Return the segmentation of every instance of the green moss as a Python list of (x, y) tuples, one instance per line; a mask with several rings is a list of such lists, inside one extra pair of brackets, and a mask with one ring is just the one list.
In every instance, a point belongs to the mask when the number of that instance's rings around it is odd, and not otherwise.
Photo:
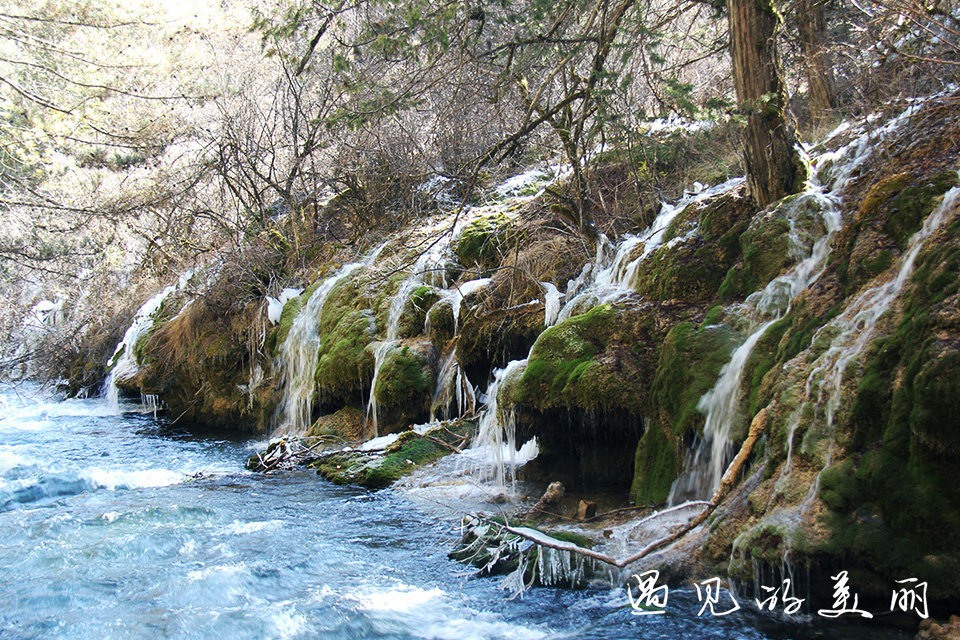
[(890, 211), (883, 228), (902, 247), (906, 246), (910, 236), (919, 229), (925, 217), (932, 211), (936, 204), (936, 199), (944, 194), (949, 189), (960, 184), (960, 180), (956, 171), (947, 171), (902, 189), (890, 204)]
[(831, 510), (825, 519), (830, 535), (821, 549), (890, 576), (909, 569), (911, 575), (938, 585), (939, 598), (960, 597), (960, 586), (950, 574), (960, 562), (960, 543), (955, 534), (960, 526), (960, 489), (955, 480), (960, 471), (960, 405), (955, 396), (956, 379), (960, 378), (960, 356), (955, 339), (955, 316), (938, 312), (947, 300), (938, 286), (954, 287), (958, 265), (956, 237), (960, 230), (949, 228), (947, 241), (927, 244), (916, 260), (917, 270), (900, 297), (901, 318), (892, 335), (878, 338), (867, 351), (847, 422), (841, 428), (850, 433), (851, 446), (862, 453), (822, 472), (820, 497)]
[(913, 405), (909, 415), (909, 422), (911, 430), (925, 447), (936, 454), (960, 457), (960, 396), (957, 392), (957, 385), (960, 380), (960, 353), (952, 350), (938, 355), (923, 363), (913, 382), (914, 390)]
[(668, 498), (672, 485), (679, 473), (678, 469), (676, 440), (668, 435), (657, 425), (652, 425), (646, 431), (638, 444), (635, 457), (634, 476), (630, 491), (631, 502), (637, 506), (662, 504)]
[(418, 308), (424, 313), (441, 298), (441, 293), (437, 288), (425, 285), (422, 285), (415, 290), (411, 296), (411, 301), (414, 307)]
[(728, 271), (719, 290), (721, 297), (744, 297), (762, 288), (796, 259), (796, 251), (791, 242), (791, 226), (795, 226), (800, 243), (809, 247), (824, 231), (820, 214), (823, 204), (820, 200), (807, 194), (797, 194), (781, 200), (774, 209), (754, 218), (739, 240), (742, 252), (742, 261)]
[(399, 349), (391, 349), (387, 354), (379, 373), (376, 386), (373, 391), (378, 403), (385, 406), (422, 405), (428, 402), (433, 390), (435, 378), (430, 361), (422, 353), (412, 350), (407, 345)]
[(635, 504), (657, 504), (665, 500), (680, 469), (684, 441), (703, 428), (704, 416), (697, 408), (698, 401), (715, 383), (720, 370), (729, 358), (735, 336), (730, 328), (720, 325), (707, 325), (706, 320), (700, 328), (690, 322), (677, 323), (667, 334), (662, 343), (650, 395), (649, 424), (636, 449), (631, 498)]
[(767, 522), (761, 522), (748, 530), (737, 538), (734, 544), (729, 567), (729, 574), (742, 580), (754, 580), (754, 569), (758, 563), (774, 566), (781, 566), (787, 544), (787, 534), (783, 527)]
[(445, 299), (437, 302), (428, 310), (425, 323), (428, 335), (433, 342), (438, 345), (442, 345), (453, 338), (455, 325), (453, 315), (453, 307), (451, 302)]
[(465, 228), (455, 248), (455, 253), (462, 264), (468, 267), (478, 267), (484, 270), (492, 268), (498, 264), (504, 252), (516, 243), (518, 239), (518, 235), (510, 218), (501, 213), (497, 213), (477, 218)]
[(709, 309), (700, 326), (701, 329), (709, 326), (721, 324), (726, 314), (723, 305), (719, 304), (715, 304)]
[(371, 379), (373, 372), (373, 358), (366, 347), (376, 339), (374, 318), (372, 311), (368, 310), (349, 310), (338, 317), (339, 321), (327, 332), (321, 334), (315, 378), (318, 385), (328, 391), (340, 394), (363, 387)]
[(424, 285), (417, 288), (410, 296), (409, 302), (404, 307), (399, 322), (399, 337), (406, 338), (422, 334), (428, 311), (442, 296), (440, 290), (434, 287)]
[(372, 488), (382, 488), (388, 486), (414, 469), (449, 454), (451, 450), (430, 439), (421, 436), (414, 438), (408, 438), (398, 450), (384, 457), (379, 465), (368, 470), (362, 482), (363, 485)]
[(427, 464), (453, 452), (453, 446), (476, 432), (475, 424), (462, 420), (444, 424), (444, 428), (433, 429), (422, 435), (409, 431), (403, 433), (385, 455), (374, 455), (355, 452), (337, 453), (313, 465), (319, 474), (337, 484), (357, 484), (375, 489), (387, 487), (401, 477), (421, 466)]
[(857, 506), (861, 499), (855, 484), (853, 460), (848, 459), (824, 469), (820, 475), (819, 494), (820, 499), (830, 508), (837, 511), (845, 511)]
[(752, 209), (748, 200), (725, 194), (709, 202), (707, 206), (691, 205), (673, 221), (686, 227), (669, 227), (665, 239), (687, 227), (696, 228), (696, 232), (687, 240), (678, 244), (662, 246), (649, 256), (632, 285), (641, 295), (649, 299), (701, 302), (715, 299), (725, 275), (740, 255), (739, 238), (747, 227)]
[(385, 297), (379, 276), (373, 272), (359, 271), (340, 282), (329, 293), (320, 314), (317, 325), (317, 332), (320, 340), (315, 380), (326, 396), (335, 397), (348, 404), (360, 402), (373, 373), (373, 359), (367, 347), (377, 339), (376, 304), (382, 304)]
[(757, 219), (741, 237), (740, 242), (743, 257), (742, 262), (729, 270), (719, 288), (720, 297), (736, 296), (743, 297), (761, 288), (780, 273), (789, 262), (790, 248), (789, 237), (790, 223), (783, 218), (775, 217), (768, 213), (763, 218)]
[(715, 326), (698, 329), (693, 323), (683, 322), (673, 327), (663, 340), (651, 394), (653, 411), (664, 416), (669, 425), (669, 433), (675, 437), (681, 437), (688, 431), (702, 429), (703, 416), (696, 408), (701, 396), (712, 388), (722, 367), (729, 359), (735, 335), (727, 326)]
[(874, 184), (863, 199), (857, 217), (858, 222), (874, 218), (882, 206), (888, 202), (890, 198), (899, 193), (914, 180), (914, 174), (908, 173), (901, 173), (882, 180)]
[(641, 380), (625, 374), (626, 369), (603, 366), (598, 356), (615, 348), (619, 351), (626, 346), (623, 341), (629, 335), (619, 335), (618, 311), (609, 305), (601, 305), (584, 314), (572, 317), (544, 331), (531, 349), (527, 366), (514, 392), (514, 399), (518, 402), (543, 410), (556, 407), (577, 407), (583, 409), (610, 409), (618, 407), (639, 413), (645, 389), (637, 387)]

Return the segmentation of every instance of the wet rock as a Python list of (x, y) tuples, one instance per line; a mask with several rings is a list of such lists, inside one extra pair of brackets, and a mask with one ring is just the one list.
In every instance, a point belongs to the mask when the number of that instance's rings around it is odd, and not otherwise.
[(552, 482), (547, 488), (545, 492), (533, 509), (534, 512), (543, 511), (555, 511), (559, 506), (565, 493), (565, 489), (562, 483), (558, 482)]
[(932, 619), (926, 619), (921, 622), (919, 631), (914, 640), (960, 640), (960, 616), (952, 615), (947, 623), (939, 623)]
[(587, 520), (596, 516), (597, 510), (597, 504), (591, 501), (581, 500), (578, 505), (576, 516), (577, 520)]

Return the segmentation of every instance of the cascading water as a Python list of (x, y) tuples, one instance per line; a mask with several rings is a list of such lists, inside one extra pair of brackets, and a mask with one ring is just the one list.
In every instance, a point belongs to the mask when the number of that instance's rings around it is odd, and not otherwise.
[(320, 284), (294, 319), (287, 337), (281, 348), (281, 368), (284, 377), (283, 394), (280, 404), (280, 418), (276, 432), (280, 435), (305, 432), (310, 426), (314, 402), (315, 374), (320, 343), (318, 327), (323, 308), (329, 296), (338, 285), (359, 270), (372, 264), (386, 246), (386, 242), (377, 247), (361, 261), (344, 265)]
[[(748, 297), (743, 305), (732, 310), (736, 317), (747, 325), (748, 337), (733, 353), (730, 361), (721, 370), (715, 386), (700, 399), (697, 408), (706, 415), (702, 438), (696, 448), (687, 454), (684, 471), (673, 484), (668, 500), (668, 505), (676, 505), (691, 499), (709, 499), (718, 486), (733, 453), (730, 435), (739, 420), (743, 419), (739, 411), (741, 381), (750, 354), (767, 329), (777, 320), (789, 311), (793, 300), (818, 279), (826, 264), (832, 238), (840, 228), (840, 197), (852, 180), (855, 172), (872, 154), (873, 146), (878, 140), (895, 132), (913, 112), (912, 108), (877, 130), (862, 135), (852, 142), (836, 151), (823, 154), (811, 165), (814, 171), (806, 191), (780, 207), (789, 220), (791, 256), (804, 257), (784, 274), (771, 281), (763, 290)], [(799, 222), (811, 203), (818, 209), (823, 230), (807, 252)], [(839, 127), (828, 138), (845, 131), (847, 127)]]
[[(833, 433), (836, 416), (843, 396), (842, 382), (848, 367), (860, 357), (877, 336), (879, 321), (889, 310), (913, 272), (917, 255), (933, 234), (955, 215), (960, 195), (960, 187), (954, 187), (945, 194), (941, 203), (925, 220), (920, 230), (910, 237), (906, 250), (899, 260), (897, 273), (891, 280), (865, 290), (841, 314), (815, 333), (813, 341), (829, 338), (829, 347), (813, 361), (805, 386), (805, 397), (822, 411), (828, 433)], [(790, 421), (790, 431), (788, 435), (788, 457), (785, 468), (785, 473), (791, 469), (793, 456), (793, 435), (800, 422), (801, 407)], [(825, 467), (830, 465), (830, 450), (826, 454)]]
[(612, 303), (634, 292), (633, 287), (640, 265), (662, 245), (665, 234), (676, 217), (689, 206), (705, 201), (717, 195), (730, 191), (743, 183), (744, 178), (736, 178), (696, 193), (687, 192), (676, 204), (663, 203), (659, 213), (651, 225), (641, 235), (626, 235), (619, 242), (615, 250), (611, 251), (609, 240), (603, 235), (599, 238), (595, 262), (586, 264), (580, 278), (568, 283), (565, 303), (557, 315), (556, 322), (561, 322), (596, 305)]
[(508, 467), (514, 493), (516, 486), (516, 469), (517, 461), (516, 438), (516, 412), (514, 406), (500, 407), (499, 392), (502, 385), (509, 382), (516, 376), (521, 374), (526, 365), (526, 360), (511, 361), (505, 368), (494, 371), (494, 379), (488, 387), (484, 403), (484, 410), (480, 419), (477, 446), (485, 450), (492, 469), (493, 480), (498, 487), (505, 487)]
[[(598, 239), (595, 262), (585, 265), (579, 278), (568, 283), (565, 303), (554, 316), (553, 305), (559, 306), (559, 291), (545, 286), (548, 302), (547, 325), (562, 321), (598, 304), (612, 303), (635, 292), (632, 287), (639, 266), (660, 246), (671, 223), (685, 208), (731, 190), (744, 182), (741, 177), (695, 193), (688, 193), (676, 204), (664, 204), (658, 216), (645, 232), (637, 236), (625, 236), (614, 251), (605, 235)], [(515, 439), (515, 409), (499, 407), (497, 398), (500, 386), (521, 373), (528, 359), (509, 362), (505, 368), (497, 371), (488, 389), (481, 417), (477, 446), (486, 448), (493, 475), (499, 486), (504, 486), (508, 465), (512, 478), (518, 456)]]
[(444, 234), (429, 250), (419, 256), (410, 273), (402, 282), (391, 300), (385, 332), (385, 340), (374, 347), (374, 369), (367, 409), (367, 422), (372, 425), (373, 437), (379, 437), (379, 408), (376, 396), (376, 389), (382, 368), (388, 353), (399, 344), (403, 313), (418, 288), (426, 284), (434, 284), (445, 287), (447, 283), (445, 265), (448, 259), (449, 243), (449, 234)]
[(452, 417), (450, 408), (455, 402), (457, 411), (456, 415), (460, 416), (473, 412), (476, 408), (477, 398), (473, 387), (456, 358), (456, 350), (452, 348), (441, 367), (435, 392), (431, 404), (431, 422), (437, 421), (438, 411), (443, 414), (443, 419), (447, 420)]
[[(118, 382), (128, 379), (137, 374), (139, 367), (134, 352), (135, 344), (153, 327), (154, 317), (167, 298), (187, 285), (195, 272), (191, 269), (180, 276), (176, 283), (168, 286), (150, 298), (141, 306), (107, 364), (109, 371), (104, 384), (108, 405), (114, 413), (120, 414)], [(155, 405), (150, 411), (156, 410)]]

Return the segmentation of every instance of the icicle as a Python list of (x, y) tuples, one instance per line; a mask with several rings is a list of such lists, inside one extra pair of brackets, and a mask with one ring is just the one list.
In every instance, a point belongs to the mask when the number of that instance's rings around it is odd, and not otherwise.
[(556, 321), (559, 315), (560, 309), (560, 302), (561, 294), (554, 284), (547, 282), (538, 283), (545, 289), (545, 326), (548, 327), (553, 325)]
[(512, 491), (516, 493), (516, 464), (517, 460), (516, 439), (516, 406), (500, 407), (498, 397), (501, 385), (520, 373), (526, 365), (526, 360), (510, 361), (505, 368), (495, 371), (494, 378), (487, 390), (483, 411), (480, 420), (476, 446), (485, 449), (493, 472), (493, 478), (498, 487), (505, 487), (508, 467), (512, 485)]

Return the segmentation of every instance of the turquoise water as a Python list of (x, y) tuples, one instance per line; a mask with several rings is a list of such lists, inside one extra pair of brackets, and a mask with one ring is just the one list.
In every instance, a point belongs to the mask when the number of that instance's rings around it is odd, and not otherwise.
[(478, 638), (724, 638), (855, 637), (854, 630), (788, 625), (744, 611), (725, 618), (697, 618), (698, 603), (690, 592), (673, 590), (666, 616), (633, 616), (624, 590), (601, 587), (579, 591), (536, 589), (512, 601), (495, 578), (475, 579), (446, 556), (455, 532), (451, 524), (437, 521), (391, 490), (376, 492), (333, 485), (308, 472), (264, 476), (247, 473), (242, 466), (254, 443), (187, 431), (146, 415), (110, 415), (105, 402), (98, 399), (57, 402), (34, 388), (4, 389), (0, 423), (0, 638), (229, 638)]

